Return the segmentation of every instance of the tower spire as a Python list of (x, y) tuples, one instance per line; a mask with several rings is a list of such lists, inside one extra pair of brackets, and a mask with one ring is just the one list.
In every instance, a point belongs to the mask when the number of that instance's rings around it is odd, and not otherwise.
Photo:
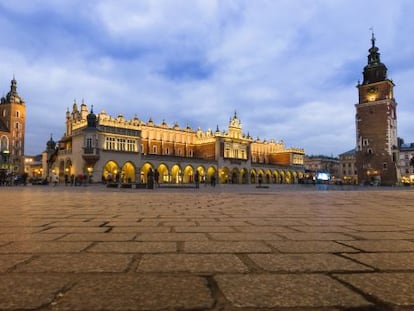
[(375, 43), (376, 39), (374, 33), (374, 28), (372, 27), (370, 28), (371, 32), (372, 36), (371, 35), (372, 48), (375, 48)]
[(373, 45), (369, 48), (368, 63), (364, 68), (364, 72), (363, 73), (364, 77), (363, 84), (375, 83), (376, 82), (383, 81), (387, 79), (387, 68), (382, 62), (381, 64), (379, 49), (375, 44), (376, 40), (373, 29), (371, 26), (371, 45)]

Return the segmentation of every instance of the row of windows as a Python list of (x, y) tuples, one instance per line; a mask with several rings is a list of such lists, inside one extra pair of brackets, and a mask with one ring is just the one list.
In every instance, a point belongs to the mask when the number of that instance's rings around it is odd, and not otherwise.
[[(169, 147), (165, 148), (160, 152), (165, 152), (162, 154), (167, 155), (171, 155), (171, 151)], [(153, 145), (152, 148), (152, 154), (158, 154), (158, 147), (157, 145)], [(176, 154), (175, 155), (179, 156), (183, 156), (183, 152), (181, 148), (180, 148), (176, 150)], [(188, 155), (186, 156), (193, 157), (194, 155), (194, 153), (192, 149), (191, 149), (189, 150), (188, 151)], [(144, 152), (144, 148), (142, 144), (141, 147), (142, 152)]]
[[(15, 113), (15, 117), (20, 118), (21, 115), (19, 110), (16, 110)], [(3, 117), (6, 117), (7, 115), (7, 110), (5, 109), (3, 109), (2, 114)]]
[(240, 150), (236, 149), (230, 150), (232, 149), (225, 149), (224, 157), (227, 158), (243, 159), (247, 159), (246, 153), (245, 150)]
[[(124, 151), (133, 152), (137, 152), (138, 150), (137, 142), (136, 140), (120, 138), (110, 137), (106, 137), (105, 140), (105, 149), (108, 150)], [(92, 141), (90, 141), (90, 149), (92, 146)], [(87, 145), (88, 147), (88, 143), (87, 141)]]

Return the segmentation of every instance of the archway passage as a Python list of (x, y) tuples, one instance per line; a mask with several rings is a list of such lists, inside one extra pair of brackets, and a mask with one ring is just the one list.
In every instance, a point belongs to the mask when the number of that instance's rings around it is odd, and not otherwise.
[(171, 169), (171, 182), (174, 183), (181, 183), (182, 181), (182, 173), (181, 168), (180, 166), (176, 164)]
[(199, 182), (201, 183), (205, 183), (206, 181), (206, 175), (205, 168), (202, 166), (198, 166), (196, 170), (198, 172), (199, 178)]
[(232, 184), (239, 184), (240, 173), (238, 169), (237, 168), (233, 168), (231, 172), (231, 178), (230, 180)]
[(189, 166), (186, 166), (184, 170), (183, 181), (185, 183), (190, 183), (194, 182), (194, 172), (192, 166), (188, 165)]
[(102, 174), (104, 180), (108, 182), (116, 182), (119, 180), (119, 176), (120, 172), (119, 165), (114, 161), (108, 161), (104, 166)]
[(226, 167), (222, 167), (224, 168), (219, 169), (219, 183), (226, 184), (229, 182), (229, 175), (230, 173), (228, 168)]
[(250, 179), (252, 184), (255, 184), (256, 182), (256, 172), (253, 168), (250, 173)]
[(123, 183), (135, 183), (136, 181), (136, 170), (134, 165), (130, 162), (126, 162), (123, 166), (122, 168), (122, 172), (121, 174)]
[(207, 169), (207, 175), (206, 180), (207, 178), (206, 182), (210, 183), (212, 185), (216, 183), (217, 182), (216, 169), (215, 167), (211, 166)]
[(241, 169), (240, 173), (241, 177), (241, 183), (244, 184), (248, 184), (248, 174), (246, 169)]
[(147, 175), (150, 168), (153, 170), (154, 170), (153, 166), (149, 163), (145, 163), (141, 168), (141, 183), (147, 183)]
[(158, 183), (167, 183), (171, 182), (169, 173), (168, 168), (165, 164), (160, 164), (158, 168), (157, 167), (158, 175)]

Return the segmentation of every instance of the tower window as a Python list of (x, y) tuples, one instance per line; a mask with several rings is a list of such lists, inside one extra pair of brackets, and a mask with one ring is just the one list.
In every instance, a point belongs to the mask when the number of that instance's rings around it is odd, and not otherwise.
[(16, 117), (19, 118), (20, 116), (20, 111), (17, 110), (16, 113)]
[(373, 154), (372, 149), (370, 148), (368, 148), (367, 152), (369, 155)]

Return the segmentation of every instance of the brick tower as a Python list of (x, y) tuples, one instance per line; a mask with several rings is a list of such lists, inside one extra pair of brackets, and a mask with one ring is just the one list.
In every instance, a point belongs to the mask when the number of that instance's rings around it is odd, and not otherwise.
[(0, 169), (16, 173), (24, 173), (24, 167), (23, 161), (24, 155), (24, 148), (26, 109), (24, 100), (17, 94), (17, 82), (13, 76), (11, 83), (10, 90), (5, 97), (2, 97), (0, 103), (0, 150), (1, 154), (0, 163)]
[(368, 64), (364, 67), (362, 84), (358, 82), (359, 101), (356, 105), (356, 166), (359, 183), (365, 183), (387, 185), (394, 185), (399, 181), (397, 129), (396, 103), (393, 92), (394, 83), (387, 76), (387, 67), (380, 60), (380, 54), (375, 44), (375, 38), (373, 32), (371, 40), (372, 45), (369, 51), (368, 60)]

